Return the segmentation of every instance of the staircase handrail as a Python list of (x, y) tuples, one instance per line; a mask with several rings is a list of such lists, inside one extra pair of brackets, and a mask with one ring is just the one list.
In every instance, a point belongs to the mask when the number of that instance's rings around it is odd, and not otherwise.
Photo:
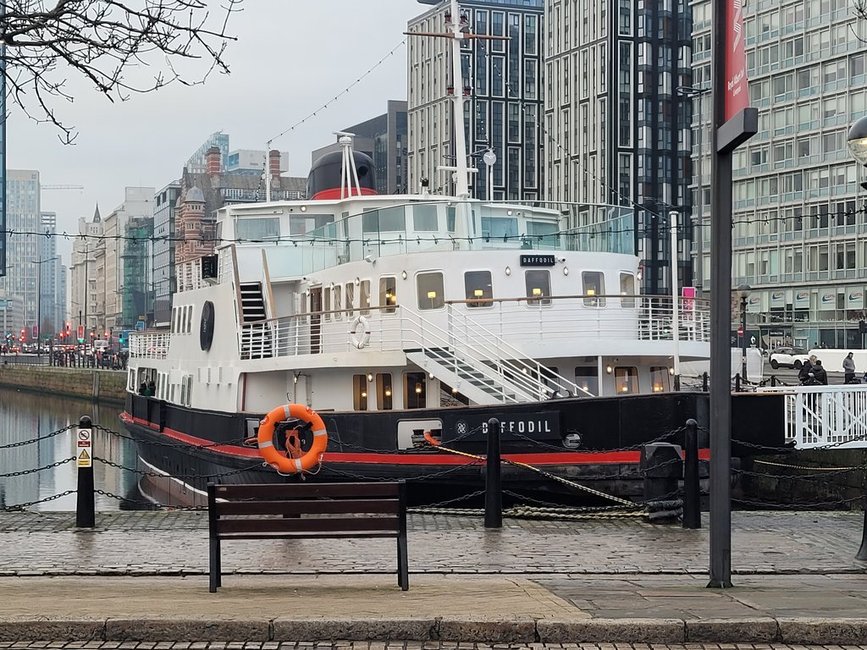
[[(587, 396), (594, 396), (593, 394), (567, 378), (549, 369), (471, 317), (468, 313), (455, 311), (452, 303), (447, 305), (450, 320), (455, 315), (460, 315), (464, 322), (478, 331), (484, 333), (487, 339), (496, 342), (497, 362), (517, 371), (518, 376), (527, 376), (525, 370), (536, 373), (537, 381), (530, 380), (531, 385), (538, 385), (537, 393), (541, 396), (544, 392), (546, 397), (553, 395), (561, 391), (570, 395), (577, 395), (582, 392)], [(555, 383), (557, 389), (552, 389), (547, 386), (548, 381)], [(505, 358), (501, 352), (501, 348), (505, 349), (509, 356)], [(563, 398), (568, 395), (562, 393)], [(528, 359), (533, 363), (528, 363)]]

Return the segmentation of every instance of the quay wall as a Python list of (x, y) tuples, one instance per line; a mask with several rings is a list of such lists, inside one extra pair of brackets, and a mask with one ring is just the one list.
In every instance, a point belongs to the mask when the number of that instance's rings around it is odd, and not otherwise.
[(123, 404), (125, 396), (126, 372), (88, 368), (79, 368), (10, 364), (0, 364), (0, 387), (13, 388), (34, 392), (112, 403)]

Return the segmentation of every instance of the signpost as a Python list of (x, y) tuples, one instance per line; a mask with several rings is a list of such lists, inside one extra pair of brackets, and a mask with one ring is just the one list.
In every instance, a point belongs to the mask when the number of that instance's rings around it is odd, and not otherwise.
[(92, 458), (93, 460), (92, 439), (92, 422), (89, 416), (84, 415), (80, 418), (76, 436), (76, 456), (78, 473), (76, 517), (76, 527), (86, 527), (93, 528), (95, 524), (94, 483)]

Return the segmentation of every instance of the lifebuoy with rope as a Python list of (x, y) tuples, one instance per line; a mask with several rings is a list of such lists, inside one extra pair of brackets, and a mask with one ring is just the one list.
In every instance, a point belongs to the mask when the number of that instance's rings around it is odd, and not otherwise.
[[(281, 473), (292, 474), (308, 471), (321, 462), (321, 457), (327, 449), (327, 432), (322, 418), (313, 410), (306, 406), (298, 404), (285, 404), (272, 409), (260, 423), (257, 438), (258, 450), (265, 462)], [(304, 422), (312, 428), (313, 440), (309, 451), (301, 452), (300, 442), (287, 440), (287, 454), (283, 454), (274, 446), (274, 432), (277, 423), (290, 419), (296, 419)]]
[(370, 337), (370, 329), (368, 319), (362, 315), (358, 315), (353, 320), (350, 326), (350, 331), (349, 335), (350, 341), (356, 349), (362, 349), (368, 345)]

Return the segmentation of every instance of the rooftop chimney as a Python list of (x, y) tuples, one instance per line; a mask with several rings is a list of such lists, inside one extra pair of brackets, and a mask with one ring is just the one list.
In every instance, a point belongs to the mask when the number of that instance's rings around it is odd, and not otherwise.
[(269, 172), (273, 180), (274, 179), (279, 178), (281, 174), (280, 166), (281, 158), (280, 152), (275, 149), (269, 150)]
[(207, 173), (212, 176), (219, 175), (221, 170), (221, 153), (219, 147), (213, 146), (208, 149), (206, 153), (207, 169)]

